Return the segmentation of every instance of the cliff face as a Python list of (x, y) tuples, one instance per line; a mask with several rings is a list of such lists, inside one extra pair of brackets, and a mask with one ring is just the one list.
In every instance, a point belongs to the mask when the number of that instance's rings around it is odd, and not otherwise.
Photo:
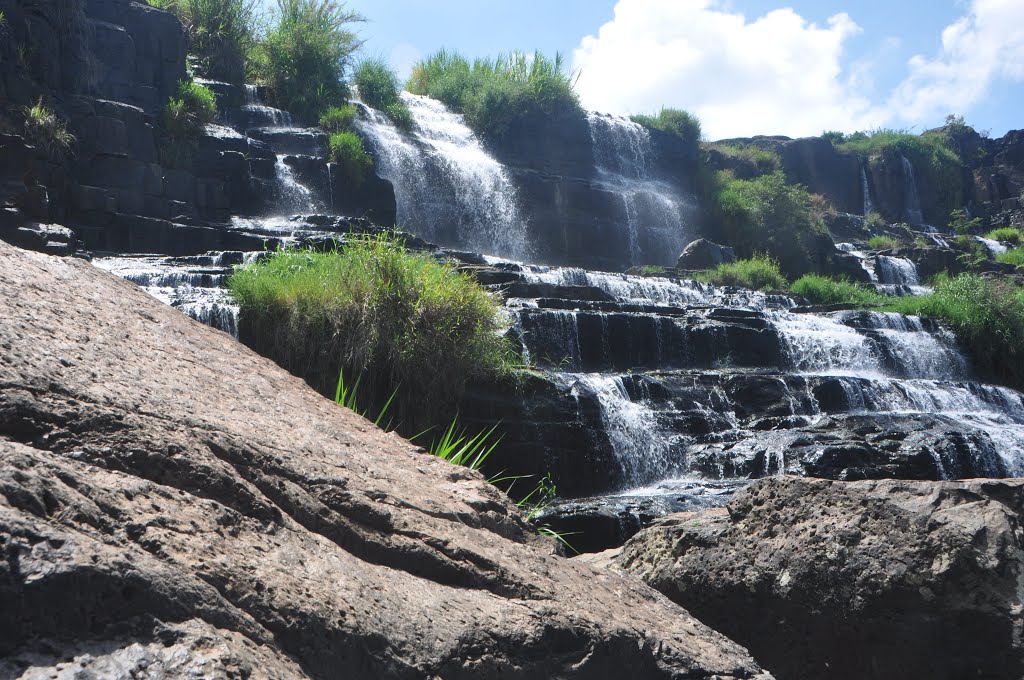
[(0, 675), (83, 669), (98, 674), (117, 666), (152, 677), (200, 668), (202, 677), (353, 678), (395, 677), (768, 678), (743, 650), (639, 583), (555, 557), (553, 541), (536, 536), (509, 500), (475, 473), (447, 464), (314, 393), (297, 379), (220, 333), (197, 324), (129, 284), (80, 261), (30, 254), (0, 243), (0, 293), (6, 312), (0, 321), (0, 601)]

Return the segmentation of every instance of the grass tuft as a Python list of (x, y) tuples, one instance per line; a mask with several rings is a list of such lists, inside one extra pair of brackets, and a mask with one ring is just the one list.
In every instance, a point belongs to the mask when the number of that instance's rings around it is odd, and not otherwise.
[(714, 269), (698, 274), (696, 278), (716, 285), (727, 286), (735, 286), (759, 290), (784, 290), (787, 286), (787, 281), (780, 271), (778, 263), (768, 255), (756, 253), (753, 257), (719, 265)]
[(346, 104), (339, 107), (337, 106), (328, 108), (321, 116), (319, 120), (319, 126), (326, 133), (347, 132), (352, 130), (358, 110), (356, 106), (352, 104)]
[(170, 11), (178, 17), (186, 31), (189, 53), (197, 59), (199, 69), (206, 77), (237, 84), (243, 82), (251, 61), (253, 48), (256, 42), (257, 15), (261, 2), (257, 0), (160, 0), (156, 3), (151, 0), (151, 4)]
[(568, 70), (561, 54), (556, 54), (552, 60), (538, 51), (530, 55), (516, 51), (493, 59), (478, 59), (471, 63), (459, 53), (442, 49), (416, 64), (405, 88), (411, 92), (440, 100), (457, 112), (463, 113), (470, 127), (487, 137), (500, 139), (517, 123), (539, 116), (557, 118), (582, 116), (583, 111), (575, 90), (576, 75)]
[(846, 304), (867, 305), (885, 302), (887, 298), (876, 292), (873, 288), (843, 280), (838, 280), (815, 274), (807, 274), (798, 279), (789, 287), (792, 292), (805, 298), (812, 304), (819, 305), (831, 305)]
[(334, 132), (329, 137), (329, 160), (336, 164), (348, 182), (357, 188), (361, 186), (373, 166), (373, 159), (365, 150), (362, 139), (355, 132), (347, 131), (345, 132)]
[(25, 137), (34, 145), (44, 150), (51, 157), (60, 156), (69, 152), (76, 140), (74, 135), (67, 129), (67, 125), (61, 117), (40, 98), (35, 105), (23, 108)]
[(229, 284), (240, 306), (240, 334), (247, 343), (304, 378), (324, 394), (334, 394), (338, 365), (350, 376), (358, 376), (371, 406), (379, 406), (398, 384), (402, 388), (395, 405), (397, 418), (410, 428), (431, 426), (448, 415), (470, 379), (488, 377), (511, 370), (510, 345), (498, 334), (505, 326), (498, 302), (468, 275), (425, 254), (408, 252), (396, 237), (384, 235), (350, 240), (337, 252), (318, 253), (306, 250), (288, 250), (235, 271)]
[(898, 248), (902, 245), (902, 242), (898, 239), (894, 237), (885, 235), (877, 235), (872, 237), (868, 241), (868, 246), (873, 250), (879, 251), (884, 250), (890, 250)]
[(702, 137), (702, 130), (700, 120), (695, 116), (686, 111), (672, 108), (662, 108), (657, 115), (635, 115), (630, 118), (635, 122), (648, 127), (673, 134), (681, 138), (688, 148), (697, 150)]
[(1024, 247), (1017, 247), (997, 255), (995, 259), (1001, 263), (1010, 264), (1019, 267), (1024, 266)]
[(384, 59), (376, 57), (362, 60), (355, 69), (354, 80), (363, 101), (369, 106), (385, 113), (396, 126), (405, 129), (411, 128), (413, 122), (411, 113), (400, 97), (401, 84), (397, 74)]
[(985, 235), (985, 238), (1015, 245), (1020, 245), (1024, 239), (1020, 230), (1012, 227), (1004, 227), (991, 230)]

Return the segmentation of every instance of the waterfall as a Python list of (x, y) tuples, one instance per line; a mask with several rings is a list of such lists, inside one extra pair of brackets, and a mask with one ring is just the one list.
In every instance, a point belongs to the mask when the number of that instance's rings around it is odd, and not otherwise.
[(527, 258), (530, 252), (527, 236), (527, 223), (519, 208), (517, 191), (506, 168), (486, 152), (478, 137), (467, 127), (462, 117), (448, 110), (441, 102), (403, 92), (402, 99), (412, 114), (414, 124), (410, 131), (401, 131), (381, 112), (369, 108), (356, 121), (357, 128), (369, 142), (376, 162), (377, 174), (391, 182), (395, 192), (399, 225), (431, 242), (512, 258)]
[(985, 238), (978, 236), (980, 237), (975, 237), (977, 241), (983, 245), (988, 250), (989, 254), (993, 257), (1004, 253), (1008, 250), (1007, 246), (995, 240)]
[(863, 196), (863, 212), (864, 216), (868, 216), (868, 215), (876, 212), (875, 206), (871, 198), (870, 187), (866, 170), (866, 168), (863, 164), (861, 167), (861, 181)]
[(876, 265), (878, 272), (878, 278), (881, 284), (896, 286), (919, 286), (919, 280), (916, 266), (910, 259), (879, 255), (876, 258)]
[(690, 209), (673, 188), (666, 183), (656, 179), (653, 164), (655, 155), (648, 129), (626, 118), (589, 113), (588, 120), (596, 165), (598, 184), (604, 189), (620, 196), (629, 236), (631, 264), (673, 264), (688, 240), (684, 213)]
[(868, 255), (863, 251), (859, 250), (851, 243), (836, 243), (836, 248), (840, 251), (852, 255), (858, 259), (862, 268), (868, 275), (872, 283), (877, 284), (879, 280), (873, 263), (869, 261)]
[(904, 209), (907, 220), (911, 225), (920, 227), (924, 225), (923, 215), (920, 200), (918, 193), (916, 178), (913, 165), (905, 156), (901, 155), (904, 181)]
[(599, 406), (602, 425), (627, 486), (634, 487), (656, 480), (658, 476), (671, 466), (669, 458), (670, 450), (669, 442), (659, 425), (656, 413), (644, 404), (632, 401), (621, 377), (601, 374), (569, 374), (565, 378), (578, 382), (573, 391), (578, 400), (580, 390), (592, 393), (596, 398)]
[(296, 180), (293, 170), (286, 160), (286, 156), (278, 153), (275, 165), (275, 173), (277, 192), (277, 203), (278, 207), (292, 214), (303, 213), (307, 214), (316, 212), (319, 206), (309, 188)]

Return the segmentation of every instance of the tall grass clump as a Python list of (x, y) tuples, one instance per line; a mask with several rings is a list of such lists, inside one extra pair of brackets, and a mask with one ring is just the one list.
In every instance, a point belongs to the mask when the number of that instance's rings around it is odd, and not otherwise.
[(873, 250), (879, 251), (884, 250), (890, 250), (898, 248), (902, 245), (902, 242), (898, 239), (892, 236), (884, 235), (874, 235), (868, 241), (868, 246)]
[(777, 262), (769, 256), (764, 254), (755, 254), (753, 257), (732, 262), (719, 264), (715, 269), (700, 273), (696, 278), (717, 285), (742, 287), (757, 290), (782, 290), (787, 288), (787, 282), (780, 270)]
[(367, 174), (373, 166), (373, 159), (365, 150), (362, 140), (356, 133), (350, 131), (330, 133), (328, 140), (329, 152), (329, 160), (336, 164), (348, 182), (357, 188), (362, 186)]
[(199, 71), (206, 77), (233, 83), (243, 83), (251, 60), (252, 50), (256, 42), (257, 14), (261, 0), (160, 0), (154, 4), (170, 11), (178, 17), (186, 31), (189, 52), (198, 62)]
[(164, 105), (160, 120), (160, 149), (161, 161), (169, 167), (178, 168), (188, 167), (192, 153), (204, 128), (216, 118), (217, 112), (215, 96), (208, 88), (191, 80), (179, 82), (178, 97), (172, 98)]
[(1020, 245), (1024, 239), (1020, 230), (1012, 227), (1002, 227), (990, 231), (984, 236), (985, 238), (1014, 245)]
[(74, 135), (69, 131), (65, 122), (59, 115), (40, 98), (35, 105), (23, 108), (25, 138), (32, 144), (42, 149), (51, 157), (56, 157), (68, 153), (76, 140)]
[(701, 122), (695, 115), (683, 110), (663, 107), (657, 115), (635, 115), (631, 117), (633, 121), (642, 125), (676, 135), (683, 140), (687, 147), (697, 151), (702, 137)]
[(515, 52), (495, 58), (477, 59), (471, 63), (458, 53), (442, 49), (416, 64), (406, 85), (407, 91), (440, 100), (457, 112), (463, 113), (470, 127), (487, 137), (500, 139), (519, 122), (539, 117), (558, 118), (582, 116), (583, 110), (575, 90), (576, 75), (569, 71), (560, 52), (552, 59), (537, 51), (531, 55)]
[(1006, 280), (992, 280), (969, 272), (953, 278), (942, 276), (936, 283), (933, 294), (892, 298), (887, 308), (901, 313), (935, 317), (943, 320), (951, 326), (962, 346), (971, 357), (976, 368), (988, 379), (1019, 389), (1024, 387), (1024, 289)]
[(354, 122), (358, 112), (357, 107), (352, 104), (346, 104), (342, 106), (334, 106), (327, 109), (321, 116), (319, 120), (319, 126), (326, 134), (351, 131), (354, 126)]
[(412, 128), (412, 114), (400, 97), (401, 84), (397, 74), (386, 61), (378, 57), (363, 59), (356, 67), (353, 78), (363, 102), (369, 106), (385, 113), (396, 126), (405, 129)]
[(999, 262), (1013, 265), (1017, 267), (1021, 267), (1024, 266), (1024, 247), (1017, 247), (997, 255), (995, 259)]
[(339, 251), (322, 253), (291, 249), (236, 270), (229, 283), (240, 307), (240, 335), (245, 342), (305, 379), (324, 394), (334, 395), (339, 368), (365, 388), (369, 406), (377, 412), (387, 396), (397, 388), (394, 417), (408, 433), (447, 419), (467, 380), (506, 372), (509, 363), (508, 344), (498, 333), (504, 328), (499, 305), (471, 276), (421, 253), (409, 252), (391, 234), (348, 240)]
[(737, 179), (725, 170), (715, 176), (715, 190), (712, 197), (712, 216), (726, 245), (732, 246), (740, 257), (752, 258), (755, 253), (767, 253), (777, 261), (782, 271), (791, 276), (799, 276), (815, 268), (812, 255), (817, 237), (825, 231), (822, 215), (815, 210), (811, 196), (801, 185), (788, 184), (782, 172), (778, 171), (748, 180)]
[(301, 120), (309, 122), (317, 121), (322, 113), (345, 97), (347, 90), (344, 78), (352, 60), (352, 55), (362, 43), (351, 28), (353, 24), (363, 20), (361, 15), (347, 9), (345, 3), (338, 0), (276, 0), (275, 6), (271, 9), (265, 34), (254, 52), (254, 70), (259, 79), (267, 88), (272, 104), (291, 112)]
[(880, 304), (887, 299), (872, 288), (844, 280), (832, 278), (815, 274), (807, 274), (797, 279), (789, 288), (792, 292), (803, 297), (812, 304), (819, 305), (833, 305), (842, 304), (865, 305)]

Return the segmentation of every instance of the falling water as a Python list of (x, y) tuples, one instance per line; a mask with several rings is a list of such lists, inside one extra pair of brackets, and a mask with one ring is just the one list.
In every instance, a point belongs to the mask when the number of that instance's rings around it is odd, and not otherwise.
[(861, 180), (863, 196), (863, 214), (866, 216), (876, 212), (875, 206), (871, 198), (870, 189), (866, 168), (862, 164), (861, 171)]
[(589, 113), (588, 119), (597, 170), (598, 182), (601, 187), (620, 196), (629, 232), (630, 264), (672, 264), (687, 241), (684, 213), (690, 209), (671, 186), (655, 178), (653, 163), (655, 156), (648, 129), (626, 118)]
[(441, 102), (403, 92), (402, 99), (412, 114), (414, 125), (411, 131), (401, 131), (382, 113), (369, 108), (356, 122), (357, 127), (369, 141), (376, 161), (377, 174), (390, 181), (394, 187), (399, 222), (403, 227), (430, 241), (507, 257), (526, 258), (530, 253), (527, 238), (527, 223), (519, 209), (517, 191), (507, 170), (485, 150), (477, 136), (466, 126), (462, 117), (449, 111)]
[(901, 155), (904, 179), (904, 208), (907, 220), (914, 226), (922, 226), (924, 222), (914, 169), (912, 164), (906, 157)]
[(306, 186), (296, 180), (292, 167), (287, 163), (285, 154), (278, 154), (275, 166), (275, 174), (277, 189), (277, 207), (291, 214), (309, 214), (317, 211), (320, 206), (315, 200), (311, 190)]
[(837, 243), (836, 248), (842, 252), (848, 253), (858, 259), (862, 268), (868, 275), (872, 283), (878, 284), (879, 280), (874, 265), (869, 259), (867, 253), (858, 249), (851, 243)]

